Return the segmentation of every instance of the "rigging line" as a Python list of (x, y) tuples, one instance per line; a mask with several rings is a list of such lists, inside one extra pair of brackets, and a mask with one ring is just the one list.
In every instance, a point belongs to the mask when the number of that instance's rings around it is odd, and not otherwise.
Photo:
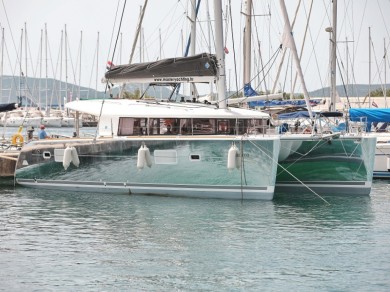
[[(2, 0), (2, 4), (4, 9), (4, 11), (7, 21), (8, 26), (11, 36), (12, 41), (14, 48), (15, 51), (17, 52), (18, 50), (17, 51), (15, 43), (11, 28), (7, 12), (4, 2), (4, 0)], [(19, 55), (17, 54), (16, 57), (18, 63), (22, 62), (21, 61), (20, 59), (19, 61)]]
[[(266, 67), (269, 67), (268, 71), (266, 73), (261, 81), (264, 81), (265, 77), (267, 77), (268, 74), (271, 69), (276, 61), (277, 58), (281, 51), (281, 47), (280, 45), (273, 55), (269, 61), (265, 64), (260, 72), (257, 73), (255, 77), (250, 80), (252, 81), (262, 72), (263, 72)], [(272, 60), (272, 64), (271, 62)]]
[[(343, 89), (344, 89), (348, 104), (348, 107), (351, 108), (351, 106), (347, 90), (345, 82), (343, 76), (340, 66), (338, 58), (336, 58), (337, 66), (338, 64), (337, 68), (338, 66), (340, 76), (342, 81)], [(343, 63), (342, 64), (343, 66)]]
[[(297, 158), (295, 162), (291, 164), (288, 168), (290, 168), (296, 163), (305, 157), (313, 151), (321, 147), (326, 143), (329, 141), (329, 137), (321, 137), (318, 141), (308, 152), (304, 154), (297, 151), (293, 151), (294, 154), (302, 155), (298, 158)], [(336, 136), (339, 134), (334, 134), (331, 136)], [(283, 172), (283, 171), (279, 173), (278, 174), (284, 173)]]
[(377, 78), (376, 77), (376, 75), (378, 75), (379, 81), (381, 85), (383, 94), (384, 97), (384, 90), (383, 86), (384, 82), (382, 82), (382, 80), (381, 75), (379, 71), (380, 71), (377, 59), (374, 45), (371, 39), (371, 45), (373, 49), (374, 58), (377, 69), (377, 70), (373, 79)]
[[(271, 58), (265, 65), (260, 72), (253, 77), (250, 81), (251, 82), (256, 78), (257, 78), (260, 73), (269, 65), (273, 58), (275, 59), (273, 61), (265, 76), (267, 76), (272, 67), (272, 66), (276, 60), (277, 55), (281, 52), (280, 51), (281, 47), (279, 47), (276, 52), (275, 52)], [(238, 93), (239, 91), (235, 92), (237, 93), (232, 94), (224, 99), (225, 100), (226, 100)], [(243, 90), (243, 88), (240, 88), (240, 90)], [(264, 79), (260, 80), (263, 81)], [(257, 86), (256, 89), (258, 88)], [(244, 102), (243, 100), (242, 102)]]
[[(361, 21), (358, 34), (358, 38), (356, 43), (356, 47), (354, 47), (354, 50), (359, 46), (360, 38), (361, 35), (364, 35), (360, 32), (362, 31), (363, 21)], [(366, 8), (368, 0), (366, 0), (364, 5), (363, 14), (361, 18), (362, 19), (366, 18), (365, 17), (365, 14), (367, 9)], [(355, 61), (356, 56), (354, 54), (353, 59), (353, 64), (354, 64), (356, 60)]]
[[(111, 62), (115, 59), (114, 58), (118, 41), (120, 34), (123, 18), (127, 1), (128, 0), (125, 0), (124, 3), (122, 10), (121, 18), (119, 24), (118, 31), (114, 47), (112, 55)], [(105, 89), (105, 94), (106, 94), (109, 83), (107, 79)], [(103, 107), (103, 102), (102, 105)]]
[(378, 0), (377, 1), (377, 2), (379, 9), (382, 19), (383, 23), (383, 27), (384, 27), (387, 33), (388, 38), (390, 39), (390, 34), (388, 28), (388, 24), (387, 26), (385, 20), (382, 9), (381, 8)]
[[(12, 62), (10, 56), (10, 54), (8, 48), (7, 43), (5, 43), (4, 46), (5, 51), (7, 56), (8, 62), (9, 63), (11, 68), (12, 78), (11, 87), (9, 91), (10, 91), (8, 98), (8, 102), (10, 102), (13, 85), (15, 88), (16, 91), (18, 87), (17, 81), (15, 76), (17, 75), (16, 73), (17, 67), (16, 69), (17, 65), (18, 62), (16, 62), (14, 66), (12, 66)], [(19, 55), (19, 53), (16, 54)]]
[[(259, 85), (254, 89), (257, 90), (259, 89), (261, 83), (264, 82), (265, 84), (265, 79), (269, 74), (273, 66), (276, 61), (276, 59), (279, 54), (281, 50), (281, 47), (279, 47), (277, 51), (275, 53), (271, 58), (274, 58), (273, 61), (270, 65), (268, 71), (266, 71), (266, 74), (263, 74), (263, 79), (260, 80)], [(268, 66), (272, 59), (271, 60), (267, 62), (267, 63), (260, 72), (259, 72), (249, 81), (251, 82), (256, 78), (263, 72), (264, 72), (263, 70)], [(266, 95), (268, 96), (267, 92)]]
[(322, 197), (307, 185), (290, 172), (285, 168), (277, 161), (275, 161), (275, 159), (269, 155), (258, 145), (251, 140), (247, 140), (251, 143), (269, 158), (274, 162), (276, 162), (279, 167), (280, 167), (283, 169), (297, 181), (309, 190), (323, 201), (327, 204), (330, 205), (330, 203), (328, 202)]
[[(263, 67), (264, 67), (262, 54), (261, 47), (261, 42), (259, 38), (260, 33), (259, 33), (256, 17), (254, 19), (255, 33), (257, 41), (258, 47), (259, 56), (260, 66)], [(264, 87), (265, 94), (268, 95), (268, 89), (267, 84), (265, 80), (266, 77), (263, 73)], [(255, 9), (253, 5), (252, 7), (252, 11), (253, 15), (255, 15), (254, 10)], [(269, 10), (269, 14), (264, 16), (269, 16), (270, 18), (271, 14)], [(259, 84), (261, 84), (261, 82), (259, 79)]]
[[(114, 48), (111, 61), (114, 59), (117, 43), (119, 38), (120, 32), (121, 27), (124, 13), (127, 1), (128, 0), (125, 0), (122, 11), (121, 19), (120, 20), (120, 24), (118, 30), (117, 36)], [(93, 143), (96, 143), (96, 139), (97, 137), (100, 120), (102, 114), (103, 108), (105, 101), (105, 99), (103, 99), (100, 110), (98, 122), (95, 132), (94, 138), (93, 139)], [(109, 88), (109, 83), (107, 79), (105, 89), (105, 95), (107, 91), (108, 86)], [(119, 2), (118, 0), (118, 4), (119, 6)], [(97, 61), (98, 63), (98, 60)]]
[(244, 136), (247, 136), (247, 133), (246, 133), (242, 136), (241, 137), (241, 161), (243, 172), (245, 185), (247, 185), (246, 175), (245, 171), (244, 158), (243, 152), (244, 154), (244, 145), (243, 140)]
[[(308, 27), (309, 35), (312, 47), (312, 49), (309, 57), (309, 61), (305, 69), (305, 72), (307, 72), (307, 68), (312, 64), (310, 64), (311, 56), (315, 55), (314, 56), (315, 62), (319, 80), (322, 88), (323, 96), (326, 96), (324, 82), (322, 81), (321, 72), (319, 64), (318, 59), (315, 48), (319, 38), (320, 34), (320, 32), (316, 33), (317, 37), (314, 41), (313, 37), (312, 30), (309, 25)], [(303, 6), (306, 17), (307, 19), (309, 16), (304, 1)], [(323, 28), (326, 17), (326, 15), (324, 15), (320, 26)], [(312, 5), (311, 5), (309, 11), (311, 15), (311, 13)], [(325, 5), (325, 9), (326, 11), (326, 7)], [(313, 5), (313, 0), (312, 3)]]
[[(122, 0), (118, 0), (117, 5), (117, 7), (115, 15), (115, 19), (114, 24), (112, 29), (110, 42), (107, 58), (109, 61), (109, 56), (111, 49), (113, 39), (116, 23), (119, 7), (120, 1)], [(98, 63), (98, 60), (97, 61)]]

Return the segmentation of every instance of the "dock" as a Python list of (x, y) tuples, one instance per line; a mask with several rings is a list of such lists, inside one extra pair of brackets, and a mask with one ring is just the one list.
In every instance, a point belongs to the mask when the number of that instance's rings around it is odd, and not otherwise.
[(15, 169), (17, 161), (18, 161), (19, 151), (14, 151), (16, 152), (0, 152), (0, 178), (3, 177), (13, 177), (15, 173)]

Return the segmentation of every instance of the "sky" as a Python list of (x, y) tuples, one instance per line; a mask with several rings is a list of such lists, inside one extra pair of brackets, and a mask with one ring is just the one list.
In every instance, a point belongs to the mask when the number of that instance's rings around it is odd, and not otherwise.
[[(23, 48), (21, 70), (30, 77), (46, 76), (46, 63), (48, 77), (103, 90), (105, 85), (101, 83), (107, 61), (112, 59), (115, 40), (118, 39), (113, 60), (114, 64), (128, 63), (141, 7), (145, 1), (141, 0), (128, 0), (124, 10), (120, 33), (118, 34), (120, 20), (125, 0), (0, 0), (0, 25), (4, 30), (5, 45), (3, 67), (3, 75), (20, 75), (20, 48)], [(372, 43), (371, 48), (371, 83), (384, 83), (384, 43), (390, 49), (390, 0), (338, 0), (338, 57), (340, 66), (337, 83), (369, 83), (369, 26), (371, 30)], [(132, 62), (149, 61), (165, 58), (182, 56), (189, 31), (188, 11), (189, 7), (187, 0), (149, 0), (142, 27), (143, 40), (141, 47), (138, 41)], [(253, 61), (252, 76), (256, 89), (270, 89), (275, 82), (275, 78), (281, 55), (274, 57), (281, 42), (284, 25), (280, 10), (279, 1), (271, 0), (254, 1), (253, 32)], [(306, 41), (301, 61), (307, 87), (309, 91), (318, 89), (329, 84), (329, 33), (325, 32), (325, 28), (331, 26), (331, 0), (314, 0)], [(241, 0), (231, 0), (231, 10), (228, 0), (223, 0), (223, 9), (232, 11), (232, 20), (224, 31), (226, 44), (229, 53), (226, 57), (226, 65), (228, 89), (241, 88), (242, 78), (242, 33), (244, 26), (244, 18), (242, 13)], [(209, 51), (209, 33), (207, 17), (207, 6), (209, 2), (211, 19), (213, 19), (212, 1), (202, 0), (196, 39), (196, 53)], [(300, 52), (311, 0), (302, 0), (293, 33)], [(290, 91), (294, 78), (294, 70), (289, 66), (291, 55), (287, 51), (280, 79), (276, 83), (279, 90)], [(299, 0), (288, 0), (286, 4), (290, 19), (292, 21)], [(61, 38), (64, 42), (65, 25), (67, 36), (67, 61), (63, 50), (61, 63)], [(259, 71), (260, 63), (272, 65), (265, 77)], [(21, 46), (21, 30), (27, 28), (27, 37)], [(45, 50), (45, 23), (47, 28), (48, 50)], [(390, 75), (390, 63), (387, 58), (387, 75)], [(295, 92), (301, 92), (301, 86), (297, 85)], [(68, 73), (66, 79), (65, 68), (65, 61)], [(27, 58), (25, 53), (27, 41)], [(41, 42), (41, 30), (43, 37)]]

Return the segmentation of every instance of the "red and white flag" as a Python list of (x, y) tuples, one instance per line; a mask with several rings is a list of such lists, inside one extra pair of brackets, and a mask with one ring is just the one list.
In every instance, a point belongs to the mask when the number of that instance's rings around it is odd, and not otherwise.
[(106, 69), (109, 70), (113, 67), (115, 66), (111, 61), (107, 61)]

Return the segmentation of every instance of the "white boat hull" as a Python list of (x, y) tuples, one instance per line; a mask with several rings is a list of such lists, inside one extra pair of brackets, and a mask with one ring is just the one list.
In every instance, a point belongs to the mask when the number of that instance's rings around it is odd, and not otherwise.
[[(92, 139), (78, 139), (42, 141), (33, 142), (22, 149), (17, 165), (16, 178), (17, 183), (23, 186), (36, 188), (71, 191), (137, 194), (201, 198), (265, 200), (272, 200), (275, 188), (275, 178), (280, 141), (277, 137), (271, 138), (260, 137), (254, 138), (229, 136), (201, 137), (178, 136), (162, 137), (150, 137), (107, 139), (98, 140), (94, 143)], [(228, 153), (232, 143), (243, 148), (243, 164), (238, 164), (232, 169), (228, 169)], [(77, 151), (80, 163), (78, 168), (70, 162), (64, 148), (64, 144), (73, 146)], [(150, 150), (150, 166), (140, 166), (140, 150), (145, 144)], [(70, 166), (64, 171), (64, 160)]]

